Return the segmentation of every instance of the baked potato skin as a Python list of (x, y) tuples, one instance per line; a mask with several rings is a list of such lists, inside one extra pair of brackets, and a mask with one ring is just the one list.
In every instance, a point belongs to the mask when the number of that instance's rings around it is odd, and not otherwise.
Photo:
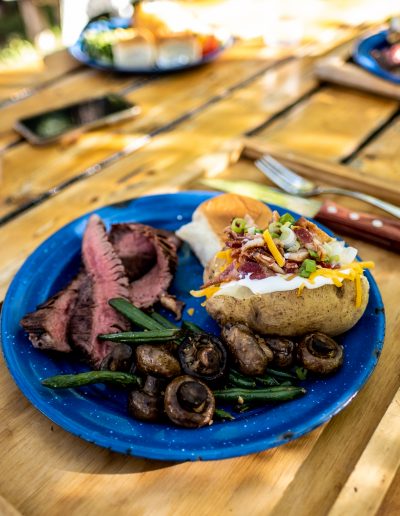
[(362, 295), (362, 302), (359, 308), (355, 308), (355, 281), (344, 280), (342, 287), (327, 285), (314, 289), (304, 289), (301, 295), (297, 296), (297, 290), (260, 295), (254, 295), (246, 299), (239, 299), (225, 295), (216, 295), (207, 300), (205, 306), (207, 311), (221, 326), (229, 322), (245, 324), (251, 329), (260, 334), (283, 336), (297, 336), (316, 331), (334, 336), (345, 332), (355, 325), (364, 313), (368, 302), (369, 288), (368, 280), (362, 275), (361, 279)]

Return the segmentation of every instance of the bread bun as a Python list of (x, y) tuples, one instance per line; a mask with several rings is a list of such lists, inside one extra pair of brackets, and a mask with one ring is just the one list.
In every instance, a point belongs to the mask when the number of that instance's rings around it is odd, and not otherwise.
[(176, 233), (180, 238), (188, 243), (204, 267), (206, 267), (208, 263), (222, 247), (224, 242), (223, 238), (224, 230), (233, 218), (249, 216), (253, 219), (256, 226), (264, 229), (271, 221), (272, 215), (270, 208), (261, 202), (248, 197), (229, 193), (214, 197), (200, 204), (194, 212), (191, 220), (193, 221), (181, 227)]
[(130, 29), (130, 37), (116, 42), (113, 46), (113, 54), (114, 62), (117, 66), (124, 67), (133, 67), (146, 69), (154, 67), (156, 63), (157, 54), (154, 35), (149, 30), (145, 29), (140, 29), (136, 30)]
[(159, 37), (157, 41), (158, 52), (157, 59), (157, 64), (159, 68), (166, 69), (178, 66), (186, 66), (197, 63), (202, 58), (202, 48), (199, 39), (195, 35), (185, 32), (186, 33), (173, 34)]

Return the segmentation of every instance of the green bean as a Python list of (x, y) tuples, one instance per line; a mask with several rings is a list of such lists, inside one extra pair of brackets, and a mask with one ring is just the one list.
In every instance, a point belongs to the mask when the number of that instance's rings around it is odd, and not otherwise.
[(177, 329), (177, 326), (166, 318), (164, 317), (160, 314), (156, 312), (152, 312), (150, 315), (152, 319), (156, 321), (158, 323), (164, 328), (173, 329)]
[(268, 386), (276, 386), (280, 384), (278, 380), (275, 378), (271, 376), (266, 375), (261, 377), (256, 377), (255, 380), (263, 385)]
[(283, 387), (277, 386), (264, 389), (255, 390), (234, 388), (231, 389), (219, 390), (214, 391), (214, 397), (218, 400), (231, 403), (235, 403), (241, 400), (245, 403), (258, 402), (269, 402), (290, 400), (306, 392), (305, 389), (298, 387)]
[(203, 329), (194, 323), (189, 321), (186, 321), (186, 320), (182, 322), (182, 328), (188, 330), (189, 330), (195, 333), (205, 333)]
[(153, 319), (142, 311), (126, 300), (122, 298), (113, 298), (108, 301), (111, 306), (131, 321), (136, 325), (142, 328), (149, 330), (158, 330), (163, 329), (163, 326), (158, 322)]
[(229, 372), (228, 378), (228, 382), (233, 385), (239, 387), (247, 388), (251, 389), (256, 387), (256, 383), (253, 378), (247, 377), (232, 369)]
[(88, 371), (88, 372), (73, 374), (58, 375), (47, 378), (41, 381), (43, 386), (54, 389), (77, 387), (97, 383), (113, 383), (123, 387), (130, 386), (136, 386), (140, 384), (140, 379), (136, 376), (125, 372), (105, 371)]
[(269, 375), (273, 376), (279, 379), (296, 379), (298, 378), (294, 375), (283, 371), (270, 368), (266, 368), (266, 373), (269, 373)]
[(216, 408), (214, 413), (214, 417), (215, 419), (224, 420), (234, 420), (235, 418), (233, 415), (226, 411), (222, 409)]
[(130, 344), (142, 343), (163, 342), (172, 340), (176, 338), (180, 333), (180, 329), (163, 329), (161, 330), (153, 330), (137, 332), (126, 332), (106, 334), (102, 334), (98, 336), (99, 339), (104, 340), (108, 340), (114, 342), (122, 342)]

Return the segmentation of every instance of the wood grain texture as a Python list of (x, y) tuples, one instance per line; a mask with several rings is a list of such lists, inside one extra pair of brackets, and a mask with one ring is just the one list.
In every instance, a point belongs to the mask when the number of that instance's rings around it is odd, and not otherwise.
[[(400, 286), (397, 255), (370, 245), (350, 240), (364, 258), (376, 261), (374, 274), (382, 293), (387, 315), (387, 338), (378, 366), (369, 381), (352, 403), (330, 422), (302, 438), (273, 450), (249, 456), (224, 461), (196, 463), (166, 463), (118, 455), (74, 437), (50, 422), (23, 397), (7, 371), (4, 360), (0, 357), (0, 466), (3, 473), (0, 477), (0, 510), (10, 506), (25, 515), (44, 516), (63, 513), (75, 516), (104, 514), (111, 515), (244, 515), (306, 516), (327, 514), (342, 490), (374, 443), (378, 426), (400, 386), (398, 340), (400, 329)], [(132, 123), (85, 135), (67, 145), (41, 152), (11, 149), (5, 154), (1, 190), (10, 205), (16, 206), (53, 185), (69, 179), (83, 168), (132, 144), (139, 137), (213, 97), (217, 99), (166, 132), (155, 137), (136, 153), (122, 157), (97, 174), (64, 188), (61, 192), (0, 228), (0, 300), (4, 295), (13, 275), (30, 252), (46, 238), (75, 217), (103, 205), (150, 193), (174, 191), (201, 186), (198, 181), (203, 176), (261, 180), (262, 176), (248, 160), (226, 167), (242, 133), (269, 119), (316, 86), (307, 59), (294, 61), (267, 72), (234, 91), (224, 92), (251, 71), (260, 70), (261, 58), (250, 59), (253, 51), (248, 49), (247, 59), (222, 65), (224, 72), (218, 75), (219, 67), (205, 68), (192, 73), (162, 79), (160, 89), (151, 83), (131, 93), (133, 99), (140, 96), (145, 115)], [(280, 115), (283, 126), (287, 124), (289, 137), (285, 140), (283, 129), (276, 144), (288, 145), (292, 137), (300, 155), (319, 155), (317, 142), (310, 143), (311, 134), (320, 134), (332, 164), (355, 148), (396, 109), (396, 105), (364, 94), (356, 104), (362, 115), (350, 105), (355, 93), (342, 91), (337, 96), (337, 121), (335, 115), (335, 87), (322, 91), (328, 97), (314, 96), (304, 102), (302, 107), (314, 114), (305, 130), (304, 148), (295, 138), (295, 120), (306, 116), (296, 110)], [(379, 492), (383, 514), (387, 516), (400, 500), (394, 485), (400, 480), (398, 475)], [(366, 209), (365, 205), (350, 199), (332, 197), (354, 210)], [(344, 124), (344, 138), (338, 138), (339, 122)], [(387, 150), (390, 142), (385, 130), (377, 140), (387, 138)], [(361, 161), (360, 173), (367, 169), (367, 162)], [(398, 155), (387, 155), (388, 164)], [(326, 114), (328, 108), (332, 116), (328, 121)], [(354, 503), (352, 513), (359, 514)], [(321, 123), (316, 123), (318, 109)]]
[[(12, 210), (33, 199), (42, 192), (77, 175), (89, 167), (102, 161), (134, 144), (145, 134), (178, 118), (189, 111), (207, 103), (211, 93), (202, 81), (195, 78), (186, 88), (183, 79), (174, 79), (160, 100), (159, 86), (153, 83), (126, 96), (138, 103), (144, 112), (134, 121), (126, 122), (82, 135), (77, 141), (70, 145), (55, 145), (44, 148), (33, 148), (27, 144), (22, 144), (6, 152), (3, 156), (3, 173), (1, 181), (0, 215), (7, 214)], [(311, 89), (315, 84), (310, 74), (301, 75), (304, 68), (302, 63), (295, 61), (268, 72), (245, 88), (243, 93), (239, 90), (216, 103), (205, 105), (204, 112), (179, 124), (184, 129), (191, 134), (199, 133), (205, 147), (190, 149), (196, 156), (207, 151), (227, 137), (236, 136), (260, 123)], [(226, 124), (224, 116), (235, 116), (232, 124)], [(271, 88), (277, 88), (275, 94), (267, 100), (267, 96)], [(228, 84), (234, 83), (239, 79), (237, 74), (230, 78)], [(293, 73), (299, 74), (301, 78), (293, 84)], [(260, 110), (259, 103), (260, 97), (264, 99), (264, 104)], [(179, 140), (175, 139), (173, 154), (177, 152), (176, 146)]]
[(14, 103), (34, 93), (35, 89), (39, 88), (45, 84), (55, 80), (60, 77), (81, 67), (82, 65), (70, 56), (67, 50), (61, 50), (47, 56), (41, 61), (30, 67), (13, 70), (2, 70), (0, 75), (0, 93), (2, 102), (8, 100)]
[(328, 161), (337, 161), (347, 157), (356, 149), (358, 145), (398, 110), (399, 103), (393, 100), (372, 96), (363, 92), (346, 89), (342, 87), (326, 86), (311, 98), (306, 100), (300, 105), (287, 117), (277, 121), (258, 134), (259, 139), (292, 151)]
[(400, 428), (400, 390), (399, 390), (385, 413), (358, 462), (329, 512), (329, 516), (339, 516), (350, 513), (355, 502), (363, 515), (367, 516), (376, 514), (383, 501), (386, 492), (390, 486), (400, 465), (400, 433), (393, 430)]
[[(251, 160), (257, 159), (264, 155), (270, 154), (283, 164), (303, 176), (316, 182), (363, 192), (385, 199), (396, 204), (400, 204), (400, 174), (396, 178), (394, 174), (389, 177), (384, 177), (380, 170), (372, 169), (362, 163), (359, 157), (351, 164), (360, 163), (359, 168), (350, 167), (297, 153), (273, 144), (265, 143), (257, 134), (253, 138), (243, 139), (243, 156)], [(388, 161), (393, 168), (397, 166), (395, 151), (393, 156), (388, 157)], [(379, 141), (384, 136), (378, 136), (375, 142)], [(357, 156), (362, 156), (367, 151), (363, 151)]]
[[(378, 178), (384, 183), (390, 184), (391, 182), (400, 183), (400, 116), (394, 120), (392, 124), (388, 127), (369, 144), (350, 162), (351, 166), (362, 173), (369, 176), (374, 176)], [(397, 189), (400, 193), (400, 188)]]
[(131, 84), (133, 88), (136, 82), (138, 85), (144, 79), (131, 77), (126, 75), (120, 76), (100, 72), (86, 68), (79, 72), (60, 79), (57, 83), (40, 90), (35, 94), (16, 104), (7, 106), (1, 110), (2, 115), (0, 122), (0, 143), (3, 138), (10, 138), (12, 133), (16, 139), (18, 136), (12, 129), (17, 119), (23, 118), (47, 110), (55, 109), (69, 103), (73, 103), (89, 97), (100, 96), (108, 92), (117, 92)]
[[(71, 146), (59, 144), (44, 148), (33, 148), (27, 144), (22, 144), (4, 153), (4, 172), (1, 185), (0, 216), (7, 214), (35, 198), (43, 192), (77, 175), (85, 169), (122, 151), (134, 143), (138, 137), (158, 130), (199, 109), (208, 109), (208, 102), (212, 105), (230, 95), (233, 89), (245, 87), (249, 78), (255, 77), (286, 54), (280, 51), (272, 53), (263, 47), (243, 43), (234, 46), (215, 63), (188, 73), (165, 76), (127, 95), (130, 100), (139, 104), (143, 114), (133, 121), (128, 121), (106, 129), (82, 135)], [(296, 100), (316, 85), (311, 76), (311, 58), (282, 65), (282, 72), (277, 68), (270, 73), (266, 71), (257, 82), (258, 86), (252, 105), (253, 111), (259, 111), (260, 102), (262, 108), (256, 119), (258, 124), (276, 112), (277, 99), (283, 108)], [(334, 53), (347, 53), (357, 31), (353, 29), (338, 31)], [(54, 102), (54, 97), (46, 91), (41, 98), (41, 102)], [(323, 43), (319, 52), (329, 51)], [(43, 162), (48, 167), (45, 175), (42, 168)], [(250, 130), (254, 125), (247, 125), (244, 130)], [(212, 127), (213, 121), (208, 124)]]

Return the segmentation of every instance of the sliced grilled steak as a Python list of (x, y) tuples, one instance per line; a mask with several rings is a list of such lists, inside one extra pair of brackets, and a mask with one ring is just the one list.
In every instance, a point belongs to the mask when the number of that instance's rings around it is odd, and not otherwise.
[(109, 299), (119, 297), (128, 298), (129, 294), (127, 277), (121, 261), (107, 237), (104, 225), (98, 215), (91, 215), (83, 237), (82, 248), (82, 257), (86, 275), (80, 289), (78, 300), (70, 321), (69, 331), (72, 344), (86, 356), (94, 367), (99, 367), (102, 360), (111, 350), (114, 344), (110, 342), (97, 340), (97, 336), (101, 334), (127, 330), (130, 324), (107, 303)]
[(67, 353), (71, 351), (71, 347), (68, 342), (67, 329), (71, 314), (76, 304), (84, 275), (81, 272), (67, 287), (56, 294), (43, 304), (39, 305), (37, 310), (24, 316), (20, 323), (23, 328), (28, 332), (28, 336), (35, 348), (58, 351)]
[[(110, 241), (123, 263), (130, 281), (129, 295), (131, 300), (138, 308), (147, 308), (153, 305), (166, 295), (177, 266), (177, 246), (179, 242), (174, 234), (164, 231), (155, 229), (145, 225), (133, 223), (129, 224), (116, 224), (112, 226), (109, 236)], [(170, 308), (172, 305), (179, 315), (178, 303), (170, 303)]]

